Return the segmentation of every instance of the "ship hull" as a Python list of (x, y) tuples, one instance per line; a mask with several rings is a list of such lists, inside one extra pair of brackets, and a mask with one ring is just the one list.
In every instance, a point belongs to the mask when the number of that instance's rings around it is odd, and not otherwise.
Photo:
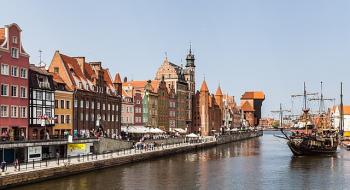
[(308, 143), (303, 142), (299, 144), (297, 144), (292, 141), (288, 141), (288, 143), (287, 143), (290, 149), (295, 156), (312, 155), (331, 155), (336, 153), (337, 151), (337, 144), (331, 147), (312, 147), (306, 146), (304, 145)]

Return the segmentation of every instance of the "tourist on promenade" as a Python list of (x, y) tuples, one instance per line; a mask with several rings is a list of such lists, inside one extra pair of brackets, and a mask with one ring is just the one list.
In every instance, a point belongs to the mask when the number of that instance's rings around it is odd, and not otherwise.
[(19, 163), (18, 159), (16, 159), (14, 163), (15, 171), (18, 171), (19, 167), (18, 169)]

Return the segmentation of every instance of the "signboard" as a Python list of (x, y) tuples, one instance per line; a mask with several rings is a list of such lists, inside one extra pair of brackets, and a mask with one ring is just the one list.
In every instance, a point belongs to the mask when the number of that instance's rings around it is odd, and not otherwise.
[(68, 144), (67, 147), (67, 155), (72, 156), (79, 156), (81, 154), (85, 154), (89, 153), (89, 149), (91, 149), (85, 144)]
[(28, 147), (28, 161), (33, 161), (33, 160), (37, 161), (42, 159), (42, 147), (40, 146), (36, 146), (34, 147)]

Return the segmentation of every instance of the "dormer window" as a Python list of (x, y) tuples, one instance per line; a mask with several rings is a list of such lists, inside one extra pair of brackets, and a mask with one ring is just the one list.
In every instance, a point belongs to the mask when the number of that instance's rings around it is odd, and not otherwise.
[(11, 48), (11, 57), (14, 58), (19, 58), (19, 53), (18, 48)]
[(89, 90), (89, 86), (90, 85), (86, 84), (86, 90)]
[(13, 36), (12, 41), (15, 45), (16, 44), (18, 43), (18, 39), (17, 36)]
[(82, 82), (79, 82), (79, 88), (82, 89), (83, 85), (82, 86)]

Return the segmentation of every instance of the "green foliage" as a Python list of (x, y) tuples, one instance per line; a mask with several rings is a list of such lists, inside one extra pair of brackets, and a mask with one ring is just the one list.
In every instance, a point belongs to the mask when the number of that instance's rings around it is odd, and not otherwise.
[(272, 125), (273, 128), (278, 128), (280, 126), (280, 122), (276, 120), (276, 121), (273, 122)]

